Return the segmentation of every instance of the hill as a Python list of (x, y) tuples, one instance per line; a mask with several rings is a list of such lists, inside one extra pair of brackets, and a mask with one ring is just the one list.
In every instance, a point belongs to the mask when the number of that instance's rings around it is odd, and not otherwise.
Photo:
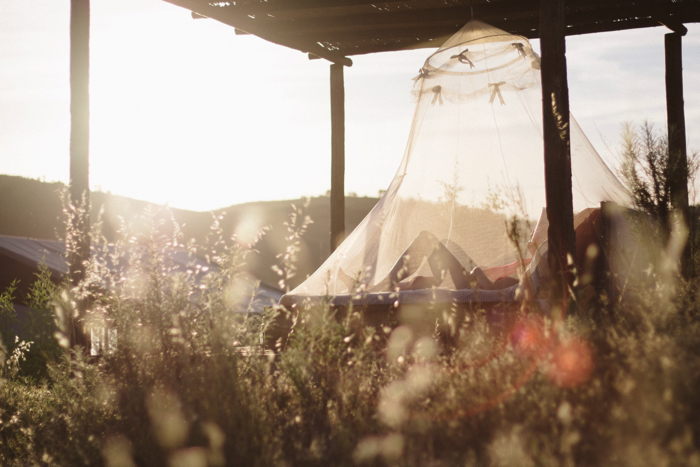
[[(286, 249), (286, 228), (284, 224), (289, 218), (294, 205), (303, 206), (305, 200), (263, 201), (234, 205), (211, 212), (197, 212), (167, 207), (108, 193), (92, 192), (91, 197), (91, 219), (93, 223), (101, 219), (103, 232), (108, 242), (115, 241), (122, 226), (127, 224), (135, 234), (145, 234), (152, 223), (172, 218), (180, 227), (186, 240), (194, 239), (199, 245), (204, 243), (215, 218), (220, 218), (219, 222), (226, 236), (236, 235), (241, 243), (247, 243), (264, 227), (270, 228), (257, 245), (257, 252), (249, 256), (247, 269), (265, 283), (276, 286), (278, 279), (270, 267), (277, 262), (276, 256)], [(61, 183), (48, 183), (16, 176), (0, 175), (0, 234), (54, 240), (64, 238), (64, 228), (62, 206), (60, 194), (66, 187)], [(306, 213), (314, 220), (303, 238), (298, 265), (298, 274), (291, 286), (296, 285), (325, 261), (330, 252), (329, 232), (330, 228), (330, 201), (328, 196), (310, 198)], [(346, 223), (348, 234), (361, 221), (377, 202), (378, 198), (348, 197), (346, 201)], [(165, 228), (164, 233), (171, 234), (172, 228)]]

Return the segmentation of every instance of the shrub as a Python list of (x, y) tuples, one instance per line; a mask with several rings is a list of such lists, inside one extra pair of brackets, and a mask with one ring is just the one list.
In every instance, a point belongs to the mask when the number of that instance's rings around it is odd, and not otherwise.
[(639, 128), (629, 123), (623, 124), (622, 139), (622, 159), (619, 174), (632, 195), (635, 206), (653, 217), (658, 223), (661, 244), (666, 245), (670, 237), (672, 225), (672, 188), (681, 177), (686, 177), (688, 181), (688, 189), (691, 195), (694, 191), (694, 182), (700, 166), (700, 155), (696, 150), (687, 155), (687, 167), (680, 167), (669, 151), (668, 137), (659, 134), (652, 123), (645, 121)]

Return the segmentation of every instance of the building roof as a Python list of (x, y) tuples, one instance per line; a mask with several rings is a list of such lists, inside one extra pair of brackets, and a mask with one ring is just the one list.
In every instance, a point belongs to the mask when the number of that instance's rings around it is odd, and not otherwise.
[[(0, 292), (9, 285), (8, 280), (19, 279), (30, 282), (38, 271), (39, 265), (47, 266), (54, 281), (59, 282), (68, 274), (68, 264), (66, 260), (66, 248), (63, 242), (44, 240), (22, 237), (0, 236)], [(262, 312), (265, 306), (276, 304), (283, 294), (280, 290), (260, 282), (249, 273), (242, 273), (236, 277), (236, 287), (246, 292), (238, 294), (247, 299), (246, 303), (236, 303), (236, 311), (249, 309), (254, 312)], [(208, 270), (215, 271), (217, 267), (208, 263), (201, 257), (192, 258), (185, 249), (165, 249), (163, 253), (163, 259), (170, 271), (183, 273), (192, 269), (196, 283), (201, 283)], [(114, 246), (100, 246), (91, 248), (93, 257), (113, 271), (119, 271), (124, 276), (128, 267), (128, 261), (123, 257), (120, 264), (115, 265), (112, 259), (115, 251)], [(143, 247), (130, 247), (129, 254), (147, 255), (147, 249)], [(32, 273), (22, 275), (23, 266)]]
[[(383, 1), (357, 0), (164, 0), (192, 11), (194, 17), (209, 17), (236, 28), (236, 33), (253, 34), (269, 41), (289, 47), (348, 66), (352, 64), (348, 56), (378, 52), (437, 47), (474, 17), (503, 30), (530, 38), (539, 38), (540, 0), (388, 0)], [(677, 32), (685, 33), (684, 23), (700, 21), (700, 0), (566, 0), (566, 34), (571, 35), (657, 26), (662, 24)]]

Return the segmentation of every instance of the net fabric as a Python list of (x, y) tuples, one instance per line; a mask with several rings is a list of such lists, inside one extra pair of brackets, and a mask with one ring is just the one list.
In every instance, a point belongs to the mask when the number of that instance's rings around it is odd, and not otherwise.
[[(318, 270), (286, 297), (287, 302), (314, 296), (372, 293), (381, 294), (396, 290), (396, 281), (387, 280), (408, 248), (414, 267), (400, 277), (404, 284), (419, 276), (434, 277), (429, 258), (432, 250), (418, 251), (409, 249), (425, 231), (438, 239), (467, 272), (478, 266), (484, 269), (510, 263), (518, 258), (518, 253), (508, 233), (507, 220), (513, 216), (519, 217), (520, 240), (524, 246), (545, 205), (540, 66), (539, 58), (525, 38), (511, 34), (473, 19), (425, 61), (414, 81), (413, 89), (416, 105), (411, 131), (403, 159), (392, 182), (378, 204)], [(589, 142), (574, 119), (570, 116), (574, 208), (576, 212), (599, 206), (601, 201), (610, 200), (623, 205), (629, 204), (629, 195)], [(443, 272), (436, 287), (451, 290), (458, 289), (452, 276)]]

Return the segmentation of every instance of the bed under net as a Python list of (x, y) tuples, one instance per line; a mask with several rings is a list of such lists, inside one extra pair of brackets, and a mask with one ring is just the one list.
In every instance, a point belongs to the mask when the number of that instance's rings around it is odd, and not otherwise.
[[(473, 304), (519, 303), (527, 302), (548, 311), (547, 220), (545, 202), (540, 60), (526, 38), (508, 33), (473, 19), (428, 58), (413, 79), (412, 94), (417, 103), (404, 157), (390, 185), (375, 207), (329, 258), (312, 275), (282, 298), (279, 305), (293, 312), (324, 303), (338, 309), (395, 310), (407, 307), (418, 309), (473, 308)], [(570, 115), (570, 133), (573, 199), (577, 237), (577, 264), (599, 269), (586, 262), (588, 247), (593, 245), (602, 250), (600, 220), (601, 202), (610, 202), (623, 207), (631, 205), (629, 193), (591, 145), (574, 117)]]

